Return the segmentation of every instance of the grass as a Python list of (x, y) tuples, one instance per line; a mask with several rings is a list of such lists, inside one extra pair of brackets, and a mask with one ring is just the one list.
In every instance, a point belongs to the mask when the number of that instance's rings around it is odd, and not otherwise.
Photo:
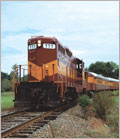
[(113, 91), (112, 93), (112, 97), (115, 104), (116, 105), (118, 106), (119, 104), (119, 91)]
[(111, 137), (119, 137), (119, 93), (118, 91), (115, 91), (111, 92), (100, 92), (97, 94), (95, 96), (93, 100), (94, 104), (95, 107), (98, 115), (99, 116), (105, 120), (107, 124), (111, 129)]
[(91, 138), (93, 135), (93, 131), (92, 130), (88, 130), (87, 133)]
[(118, 104), (119, 106), (119, 96), (118, 96), (114, 98), (114, 100), (117, 106)]
[(14, 101), (13, 103), (14, 97), (14, 93), (12, 92), (4, 92), (2, 93), (1, 94), (1, 108), (2, 112), (4, 110), (6, 110), (13, 107), (14, 105)]
[(113, 91), (112, 94), (114, 96), (119, 96), (119, 91)]
[(119, 91), (115, 91), (113, 92), (112, 92), (113, 106), (109, 109), (110, 111), (111, 112), (107, 114), (106, 117), (107, 124), (111, 127), (112, 130), (114, 135), (117, 137), (120, 137), (118, 136), (119, 132)]

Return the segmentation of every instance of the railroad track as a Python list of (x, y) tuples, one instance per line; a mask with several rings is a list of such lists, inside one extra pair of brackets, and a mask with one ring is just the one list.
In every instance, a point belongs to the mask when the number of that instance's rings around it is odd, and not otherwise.
[(29, 108), (24, 108), (26, 109), (22, 109), (10, 112), (6, 114), (1, 114), (2, 119), (4, 118), (8, 118), (7, 117), (20, 113), (21, 112), (23, 112), (31, 109)]
[(27, 112), (25, 111), (21, 113), (16, 114), (16, 116), (9, 116), (9, 118), (4, 118), (4, 120), (2, 120), (1, 125), (1, 137), (4, 138), (29, 138), (30, 135), (34, 132), (41, 128), (46, 124), (50, 122), (49, 121), (56, 119), (58, 115), (65, 111), (69, 108), (73, 106), (74, 105), (65, 105), (67, 106), (63, 106), (54, 110), (53, 110), (46, 112)]

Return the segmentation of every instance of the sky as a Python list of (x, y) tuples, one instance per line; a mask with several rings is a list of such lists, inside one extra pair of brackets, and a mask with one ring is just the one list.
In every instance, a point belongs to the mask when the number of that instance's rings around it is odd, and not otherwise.
[(83, 60), (85, 64), (85, 67), (88, 67), (91, 63), (95, 63), (97, 61), (102, 61), (106, 62), (109, 61), (113, 61), (119, 65), (119, 2), (117, 1), (68, 1), (25, 1), (27, 2), (19, 1), (2, 1), (1, 4), (1, 71), (8, 73), (10, 73), (12, 69), (11, 69), (14, 64), (27, 64), (27, 57), (28, 59), (27, 50), (27, 43), (28, 39), (32, 36), (38, 36), (42, 35), (52, 37), (56, 37), (62, 44), (66, 46), (72, 51), (73, 55)]

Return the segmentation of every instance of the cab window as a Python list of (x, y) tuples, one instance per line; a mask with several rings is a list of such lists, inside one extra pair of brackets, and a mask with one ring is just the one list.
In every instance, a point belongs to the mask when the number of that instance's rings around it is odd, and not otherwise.
[(45, 43), (43, 43), (43, 48), (48, 49), (55, 49), (55, 44)]
[(29, 48), (27, 49), (32, 50), (37, 48), (37, 44), (32, 44), (27, 47)]

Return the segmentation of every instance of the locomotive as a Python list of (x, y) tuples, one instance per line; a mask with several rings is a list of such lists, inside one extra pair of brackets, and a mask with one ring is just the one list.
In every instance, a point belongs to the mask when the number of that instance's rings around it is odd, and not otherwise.
[[(79, 94), (81, 93), (85, 93), (87, 94), (92, 91), (95, 92), (102, 90), (110, 90), (118, 89), (119, 83), (119, 81), (115, 79), (103, 77), (103, 76), (90, 72), (86, 72), (84, 69), (84, 62), (80, 59), (76, 57), (74, 57), (72, 53), (69, 49), (69, 48), (63, 45), (54, 37), (35, 36), (37, 37), (31, 37), (28, 41), (28, 70), (27, 68), (28, 74), (28, 80), (26, 83), (23, 79), (25, 73), (25, 69), (22, 67), (26, 65), (19, 65), (16, 71), (16, 74), (18, 78), (18, 80), (15, 84), (15, 98), (14, 103), (15, 107), (20, 106), (33, 107), (37, 108), (42, 107), (48, 107), (53, 108), (65, 103), (69, 103), (77, 100)], [(23, 76), (22, 78), (22, 74), (23, 72)]]

